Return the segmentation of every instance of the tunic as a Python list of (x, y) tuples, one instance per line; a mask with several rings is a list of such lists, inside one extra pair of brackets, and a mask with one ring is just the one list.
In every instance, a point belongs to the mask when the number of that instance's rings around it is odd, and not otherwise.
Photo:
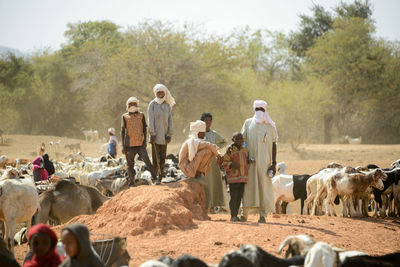
[(172, 136), (173, 132), (172, 112), (169, 104), (164, 101), (162, 104), (159, 104), (154, 100), (150, 102), (148, 109), (149, 129), (150, 135), (156, 136), (155, 144), (164, 145), (166, 144), (165, 136)]
[[(207, 200), (206, 207), (210, 208), (213, 207), (225, 206), (224, 191), (223, 182), (221, 173), (220, 169), (215, 158), (211, 164), (210, 171), (205, 175), (204, 180), (206, 184), (206, 198)], [(224, 147), (226, 143), (225, 139), (216, 132), (211, 130), (205, 134), (205, 140), (211, 143), (216, 145), (220, 148)]]
[(249, 158), (255, 160), (255, 163), (249, 165), (248, 182), (245, 186), (245, 189), (243, 197), (243, 207), (258, 207), (266, 212), (274, 212), (274, 194), (271, 179), (267, 175), (267, 170), (270, 165), (271, 167), (272, 155), (272, 144), (277, 141), (277, 135), (273, 125), (262, 123), (256, 123), (254, 119), (251, 118), (246, 120), (241, 131), (245, 140), (247, 141), (247, 146), (249, 154)]

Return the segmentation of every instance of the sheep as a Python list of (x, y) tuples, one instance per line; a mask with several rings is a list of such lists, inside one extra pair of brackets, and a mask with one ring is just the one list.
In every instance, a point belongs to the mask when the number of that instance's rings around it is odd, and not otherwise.
[(288, 248), (285, 254), (285, 258), (288, 258), (288, 256), (295, 256), (300, 255), (304, 256), (308, 253), (309, 249), (313, 246), (315, 242), (310, 236), (303, 234), (304, 235), (299, 235), (289, 236), (282, 242), (276, 254), (280, 254), (284, 248), (288, 245)]

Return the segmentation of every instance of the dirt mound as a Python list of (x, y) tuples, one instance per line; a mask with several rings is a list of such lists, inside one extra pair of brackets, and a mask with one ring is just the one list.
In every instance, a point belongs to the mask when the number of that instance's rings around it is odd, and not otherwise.
[(201, 185), (195, 181), (190, 179), (186, 179), (177, 183), (172, 183), (167, 185), (153, 186), (140, 186), (123, 191), (102, 205), (94, 215), (84, 215), (73, 218), (68, 224), (74, 222), (80, 222), (86, 224), (92, 233), (99, 234), (108, 234), (116, 236), (123, 236), (138, 235), (147, 232), (151, 236), (165, 233), (169, 230), (178, 229), (183, 229), (193, 225), (193, 219), (202, 220), (206, 219), (205, 208), (205, 194)]

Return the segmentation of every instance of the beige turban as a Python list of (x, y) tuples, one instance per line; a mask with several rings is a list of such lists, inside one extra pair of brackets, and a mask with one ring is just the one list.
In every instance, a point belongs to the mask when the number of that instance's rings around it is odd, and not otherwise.
[(198, 121), (192, 122), (190, 124), (190, 129), (191, 133), (190, 137), (188, 141), (188, 153), (189, 161), (192, 161), (197, 153), (198, 145), (199, 144), (201, 140), (198, 137), (198, 133), (201, 132), (205, 132), (206, 130), (206, 123), (200, 120), (196, 120)]
[[(156, 84), (153, 89), (153, 91), (156, 97), (154, 100), (159, 104), (161, 104), (165, 101), (166, 103), (170, 105), (171, 109), (176, 103), (175, 100), (170, 93), (170, 92), (166, 86), (162, 84)], [(157, 97), (157, 93), (161, 91), (165, 92), (165, 96), (161, 99)]]

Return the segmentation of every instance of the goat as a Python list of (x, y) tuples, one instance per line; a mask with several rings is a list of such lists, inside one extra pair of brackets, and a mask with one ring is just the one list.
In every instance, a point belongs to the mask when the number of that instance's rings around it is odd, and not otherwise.
[[(355, 205), (357, 205), (362, 195), (370, 185), (379, 188), (383, 188), (383, 184), (382, 180), (386, 180), (387, 176), (381, 169), (377, 169), (367, 174), (357, 173), (351, 174), (344, 172), (340, 172), (328, 178), (326, 182), (327, 195), (325, 203), (326, 207), (326, 211), (327, 215), (331, 215), (331, 212), (335, 217), (336, 215), (335, 211), (333, 207), (333, 201), (337, 195), (349, 195)], [(351, 216), (358, 216), (362, 214), (361, 207), (361, 203), (356, 211), (353, 206), (354, 205), (350, 205)]]
[(371, 267), (383, 267), (381, 266), (390, 267), (395, 267), (400, 266), (400, 252), (395, 252), (397, 253), (393, 253), (380, 256), (376, 256), (362, 255), (360, 256), (348, 257), (342, 262), (341, 267), (362, 267), (366, 266)]
[(347, 140), (349, 144), (361, 144), (362, 142), (362, 137), (360, 136), (357, 138), (350, 138), (350, 137), (346, 135), (345, 138), (345, 140)]
[[(272, 255), (266, 252), (257, 246), (251, 245), (242, 245), (239, 250), (230, 252), (224, 255), (218, 266), (220, 267), (237, 266), (244, 266), (267, 267), (271, 266), (278, 267), (287, 267), (291, 265), (304, 265), (304, 256), (296, 256), (286, 259), (279, 258)], [(251, 262), (254, 265), (250, 265)]]
[(338, 253), (343, 250), (333, 247), (329, 244), (324, 242), (318, 242), (314, 244), (314, 245), (309, 251), (306, 256), (305, 259), (304, 263), (304, 267), (318, 267), (322, 266), (327, 267), (335, 267), (340, 265), (340, 259)]
[(293, 256), (301, 255), (304, 256), (308, 253), (309, 249), (313, 246), (315, 242), (310, 236), (306, 235), (302, 235), (288, 236), (281, 244), (276, 254), (280, 254), (284, 248), (288, 245), (288, 248), (285, 254), (285, 258), (288, 258), (290, 255)]

